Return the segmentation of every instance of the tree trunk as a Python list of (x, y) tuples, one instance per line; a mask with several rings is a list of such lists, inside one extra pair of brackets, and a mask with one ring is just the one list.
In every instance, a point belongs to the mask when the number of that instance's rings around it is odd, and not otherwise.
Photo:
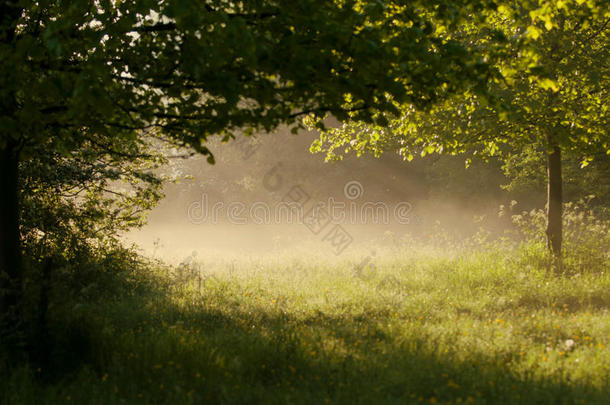
[(21, 263), (21, 248), (19, 228), (18, 185), (18, 164), (19, 149), (15, 141), (9, 139), (5, 146), (0, 149), (0, 324), (2, 328), (0, 334), (4, 337), (13, 336), (19, 329), (21, 325), (22, 274)]
[(548, 183), (547, 204), (547, 227), (546, 231), (547, 241), (547, 245), (553, 260), (554, 267), (557, 267), (561, 262), (562, 238), (562, 206), (563, 202), (562, 193), (562, 179), (561, 156), (561, 150), (559, 146), (555, 145), (550, 145), (550, 149), (547, 153), (547, 179)]
[[(20, 150), (19, 142), (15, 140), (15, 134), (3, 127), (4, 132), (0, 133), (0, 341), (9, 347), (21, 341), (20, 333), (23, 325), (22, 286), (21, 245), (20, 241), (19, 220), (18, 170)], [(19, 1), (0, 1), (0, 42), (4, 45), (15, 47), (15, 30), (22, 13), (22, 7)], [(4, 89), (3, 93), (0, 99), (0, 116), (12, 118), (17, 108), (15, 93), (13, 89)]]

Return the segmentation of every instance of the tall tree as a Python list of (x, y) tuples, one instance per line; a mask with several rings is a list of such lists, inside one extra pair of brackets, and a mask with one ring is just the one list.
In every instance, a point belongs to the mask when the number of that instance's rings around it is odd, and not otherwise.
[[(583, 167), (595, 157), (610, 154), (610, 108), (607, 102), (610, 97), (610, 14), (608, 2), (600, 0), (550, 2), (507, 2), (490, 14), (486, 24), (471, 24), (448, 35), (457, 40), (475, 44), (503, 74), (489, 86), (491, 97), (483, 97), (469, 90), (449, 98), (425, 111), (414, 108), (412, 104), (397, 103), (400, 114), (379, 113), (377, 119), (381, 124), (373, 125), (354, 121), (324, 132), (312, 146), (313, 151), (325, 151), (330, 159), (340, 157), (340, 151), (372, 152), (378, 154), (386, 150), (396, 150), (409, 160), (416, 154), (445, 153), (456, 154), (468, 151), (483, 157), (518, 154), (526, 145), (539, 145), (546, 150), (547, 184), (547, 235), (548, 247), (556, 263), (560, 261), (562, 245), (562, 152), (579, 153)], [(493, 38), (498, 35), (506, 37), (512, 46), (498, 48)]]
[(120, 148), (126, 159), (142, 144), (142, 131), (191, 147), (214, 160), (204, 141), (214, 134), (228, 140), (237, 131), (271, 130), (281, 124), (293, 124), (299, 116), (311, 113), (318, 116), (328, 112), (339, 118), (369, 119), (377, 112), (397, 112), (395, 102), (422, 107), (449, 93), (472, 87), (482, 88), (493, 72), (468, 47), (441, 36), (432, 23), (451, 29), (479, 10), (494, 6), (493, 0), (418, 0), (405, 4), (401, 1), (352, 0), (242, 1), (216, 0), (191, 2), (182, 0), (78, 0), (68, 1), (1, 0), (0, 5), (0, 190), (0, 317), (10, 320), (11, 308), (18, 310), (21, 291), (19, 192), (19, 162), (26, 162), (41, 153), (41, 145), (52, 155), (59, 154), (68, 159), (81, 155), (81, 149), (100, 140), (110, 148)]

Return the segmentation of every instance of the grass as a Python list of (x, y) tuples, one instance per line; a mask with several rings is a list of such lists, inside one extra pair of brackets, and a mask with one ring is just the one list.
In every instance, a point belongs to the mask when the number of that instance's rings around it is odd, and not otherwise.
[(53, 355), (45, 369), (30, 364), (0, 371), (0, 403), (15, 404), (67, 403), (86, 404), (158, 403), (185, 404), (305, 404), (504, 403), (603, 404), (610, 398), (610, 276), (606, 262), (597, 268), (562, 276), (548, 274), (544, 265), (544, 246), (533, 244), (510, 250), (499, 248), (465, 252), (407, 248), (377, 249), (376, 255), (367, 258), (367, 252), (336, 258), (299, 255), (241, 260), (210, 260), (179, 270), (158, 265), (154, 275), (127, 274), (120, 276), (131, 280), (118, 297), (66, 304), (52, 319)]

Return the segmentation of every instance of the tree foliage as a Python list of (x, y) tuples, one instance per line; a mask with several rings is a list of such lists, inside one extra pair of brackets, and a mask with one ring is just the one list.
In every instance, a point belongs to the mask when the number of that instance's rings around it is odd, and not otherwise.
[[(328, 158), (337, 158), (336, 149), (356, 150), (358, 154), (368, 151), (378, 154), (387, 149), (395, 149), (409, 161), (415, 154), (446, 153), (455, 154), (469, 151), (484, 157), (516, 154), (529, 145), (541, 145), (547, 152), (548, 193), (547, 204), (547, 241), (555, 263), (560, 262), (562, 239), (562, 152), (579, 153), (583, 168), (600, 152), (610, 155), (609, 112), (608, 106), (610, 75), (610, 10), (608, 2), (603, 0), (502, 2), (496, 11), (491, 11), (483, 24), (469, 24), (459, 30), (445, 33), (447, 37), (472, 46), (488, 57), (489, 62), (500, 73), (491, 84), (488, 93), (481, 94), (468, 88), (460, 94), (455, 94), (423, 111), (411, 103), (395, 103), (399, 114), (379, 112), (373, 125), (356, 120), (326, 132), (312, 146), (313, 151), (326, 150)], [(497, 47), (497, 37), (507, 39), (508, 46)]]
[[(387, 121), (387, 125), (374, 125), (353, 121), (327, 131), (312, 146), (313, 151), (325, 151), (330, 159), (339, 158), (342, 153), (348, 151), (380, 153), (389, 149), (396, 150), (409, 160), (416, 154), (473, 152), (482, 156), (519, 154), (524, 146), (535, 144), (549, 146), (549, 136), (554, 144), (579, 154), (584, 167), (596, 156), (610, 153), (609, 119), (610, 77), (610, 12), (606, 1), (561, 1), (557, 2), (542, 2), (535, 7), (529, 2), (506, 2), (487, 17), (487, 24), (471, 24), (456, 32), (447, 34), (456, 40), (471, 43), (490, 59), (501, 75), (490, 86), (491, 96), (484, 97), (468, 89), (425, 110), (417, 109), (411, 104), (397, 104), (400, 114), (379, 114), (378, 121)], [(498, 47), (492, 39), (498, 35), (508, 39), (508, 47)]]
[(143, 224), (147, 212), (162, 196), (163, 177), (156, 174), (154, 170), (167, 161), (163, 155), (145, 144), (130, 152), (116, 150), (119, 144), (107, 145), (99, 138), (70, 152), (69, 158), (40, 145), (37, 156), (21, 163), (21, 210), (20, 214), (22, 238), (32, 257), (45, 257), (51, 254), (62, 254), (67, 257), (73, 256), (81, 247), (89, 245), (98, 246), (117, 241), (120, 232)]
[[(2, 144), (9, 137), (20, 139), (23, 144), (36, 145), (50, 140), (49, 147), (61, 152), (73, 150), (88, 138), (111, 135), (136, 141), (138, 130), (156, 130), (206, 154), (205, 139), (211, 135), (227, 135), (236, 130), (269, 130), (284, 122), (293, 122), (300, 114), (329, 112), (341, 118), (351, 111), (353, 118), (368, 118), (376, 111), (395, 111), (395, 102), (424, 106), (438, 98), (440, 89), (461, 88), (464, 83), (483, 83), (489, 74), (484, 64), (462, 46), (441, 37), (432, 27), (432, 19), (456, 25), (468, 10), (486, 5), (482, 0), (464, 2), (413, 2), (406, 6), (401, 2), (304, 0), (293, 2), (254, 1), (243, 2), (129, 1), (81, 1), (68, 2), (22, 1), (12, 6), (20, 16), (13, 20), (14, 39), (1, 42), (3, 104), (12, 107), (11, 114), (2, 113)], [(351, 106), (344, 105), (347, 96)]]
[[(129, 1), (30, 1), (2, 2), (0, 97), (0, 148), (11, 149), (21, 162), (22, 228), (27, 243), (35, 232), (49, 234), (49, 220), (64, 239), (71, 233), (93, 235), (105, 228), (106, 234), (140, 222), (133, 218), (132, 207), (149, 208), (159, 197), (159, 180), (149, 171), (160, 158), (141, 151), (147, 148), (145, 139), (169, 140), (213, 158), (206, 143), (210, 136), (220, 135), (225, 142), (236, 134), (275, 129), (279, 124), (300, 125), (299, 116), (306, 114), (321, 116), (328, 112), (337, 117), (368, 120), (377, 112), (396, 112), (396, 101), (423, 107), (464, 86), (481, 88), (493, 73), (474, 50), (442, 35), (435, 26), (456, 27), (470, 14), (494, 5), (488, 0), (416, 2), (338, 1), (299, 0), (295, 2), (255, 1), (241, 2)], [(141, 183), (134, 198), (109, 190), (109, 183), (121, 179)]]

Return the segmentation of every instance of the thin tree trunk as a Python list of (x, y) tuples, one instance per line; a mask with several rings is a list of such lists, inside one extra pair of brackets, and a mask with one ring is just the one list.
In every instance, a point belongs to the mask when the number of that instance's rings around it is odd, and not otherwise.
[[(15, 134), (10, 131), (0, 133), (0, 336), (4, 342), (5, 338), (18, 336), (22, 325), (22, 283), (21, 248), (19, 226), (19, 211), (18, 170), (20, 149), (19, 142), (15, 140)], [(4, 45), (15, 47), (15, 30), (22, 13), (21, 2), (14, 0), (0, 1), (0, 42)], [(14, 90), (6, 89), (0, 101), (0, 116), (12, 118), (16, 110), (16, 99)]]
[(0, 334), (5, 337), (12, 336), (18, 331), (21, 325), (22, 274), (21, 261), (21, 248), (19, 228), (18, 185), (18, 176), (19, 150), (15, 141), (9, 140), (4, 147), (0, 149), (0, 324), (2, 328)]
[(547, 241), (547, 246), (552, 256), (554, 267), (559, 266), (561, 262), (562, 242), (562, 212), (563, 208), (562, 187), (562, 175), (561, 150), (559, 146), (553, 145), (547, 153), (547, 181), (548, 185), (547, 202), (547, 227), (546, 231)]

